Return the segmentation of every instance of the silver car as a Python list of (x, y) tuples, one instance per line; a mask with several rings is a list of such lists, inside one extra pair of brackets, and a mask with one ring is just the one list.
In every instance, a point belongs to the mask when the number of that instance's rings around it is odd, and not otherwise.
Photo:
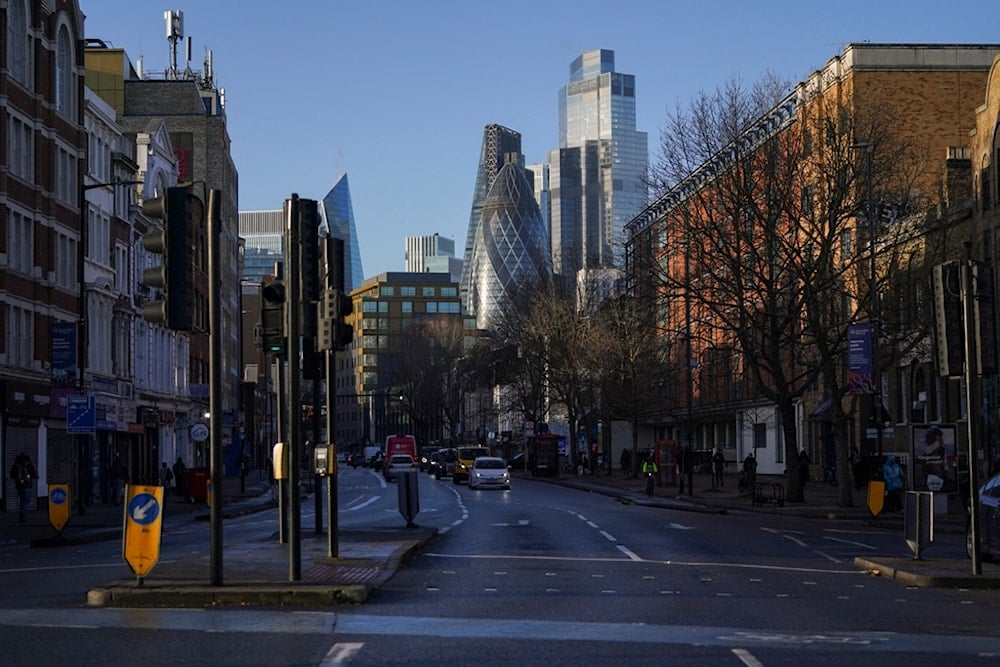
[(487, 487), (497, 487), (510, 490), (510, 472), (504, 459), (497, 457), (477, 457), (469, 471), (468, 487), (472, 489)]
[[(984, 560), (993, 560), (1000, 559), (1000, 473), (996, 473), (979, 488), (979, 540), (980, 554)], [(967, 550), (971, 558), (973, 550), (972, 546), (971, 523), (967, 528)]]
[(411, 470), (417, 470), (417, 464), (409, 454), (394, 454), (385, 464), (383, 473), (386, 481), (393, 481), (398, 477), (399, 473)]

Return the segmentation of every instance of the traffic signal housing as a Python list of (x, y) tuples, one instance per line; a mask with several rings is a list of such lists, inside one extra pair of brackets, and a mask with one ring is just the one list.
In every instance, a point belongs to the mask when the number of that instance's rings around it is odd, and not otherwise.
[(261, 347), (264, 354), (283, 358), (287, 353), (286, 308), (286, 290), (283, 280), (275, 279), (261, 284), (261, 309), (260, 313), (261, 323)]
[(318, 350), (345, 350), (353, 339), (353, 327), (344, 320), (353, 312), (353, 304), (351, 298), (341, 290), (335, 289), (326, 289), (319, 305), (318, 319), (319, 323), (318, 332)]
[(193, 241), (195, 226), (203, 223), (204, 204), (186, 188), (171, 186), (163, 197), (144, 200), (143, 212), (150, 217), (162, 220), (162, 228), (148, 232), (142, 236), (143, 245), (148, 252), (163, 255), (163, 265), (145, 269), (142, 281), (144, 285), (161, 290), (162, 298), (143, 303), (143, 314), (145, 319), (173, 330), (188, 331), (193, 330), (194, 310), (194, 292), (193, 277), (194, 245)]

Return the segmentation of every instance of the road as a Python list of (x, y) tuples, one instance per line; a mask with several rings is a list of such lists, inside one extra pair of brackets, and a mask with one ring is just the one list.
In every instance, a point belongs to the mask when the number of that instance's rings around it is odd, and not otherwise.
[[(475, 491), (421, 475), (419, 524), (439, 528), (440, 535), (362, 605), (300, 611), (256, 609), (166, 610), (86, 609), (86, 590), (127, 573), (116, 542), (49, 550), (13, 548), (0, 552), (0, 634), (5, 646), (5, 664), (170, 664), (259, 665), (383, 664), (656, 665), (822, 665), (935, 665), (958, 660), (965, 666), (1000, 662), (1000, 632), (995, 628), (1000, 592), (907, 588), (858, 571), (851, 563), (856, 555), (908, 554), (900, 535), (866, 525), (745, 513), (705, 514), (621, 504), (609, 498), (536, 481), (517, 479), (512, 491)], [(368, 470), (347, 468), (338, 479), (341, 528), (399, 526), (396, 489)], [(164, 526), (162, 560), (207, 550), (207, 523), (188, 520)], [(226, 521), (225, 545), (275, 539), (276, 513), (272, 511)], [(962, 550), (958, 536), (934, 543), (936, 555)], [(303, 530), (314, 525), (311, 502), (303, 502)]]

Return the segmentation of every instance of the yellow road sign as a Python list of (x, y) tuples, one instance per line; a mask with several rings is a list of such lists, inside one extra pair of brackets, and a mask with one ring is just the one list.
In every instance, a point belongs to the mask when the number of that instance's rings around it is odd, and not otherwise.
[(882, 511), (884, 507), (885, 489), (885, 481), (875, 480), (868, 483), (867, 502), (867, 506), (872, 516), (878, 516)]
[(50, 524), (60, 534), (68, 522), (71, 515), (71, 499), (68, 484), (58, 483), (60, 484), (48, 484), (48, 516)]
[(138, 486), (128, 485), (126, 491), (125, 514), (123, 536), (123, 557), (132, 570), (140, 579), (146, 576), (159, 559), (163, 506), (163, 486)]

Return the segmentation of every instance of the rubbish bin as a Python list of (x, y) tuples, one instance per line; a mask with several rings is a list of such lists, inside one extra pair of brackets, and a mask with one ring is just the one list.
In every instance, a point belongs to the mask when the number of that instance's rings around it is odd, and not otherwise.
[(187, 494), (191, 501), (197, 503), (206, 501), (207, 497), (209, 477), (209, 470), (206, 468), (189, 468), (187, 472)]

